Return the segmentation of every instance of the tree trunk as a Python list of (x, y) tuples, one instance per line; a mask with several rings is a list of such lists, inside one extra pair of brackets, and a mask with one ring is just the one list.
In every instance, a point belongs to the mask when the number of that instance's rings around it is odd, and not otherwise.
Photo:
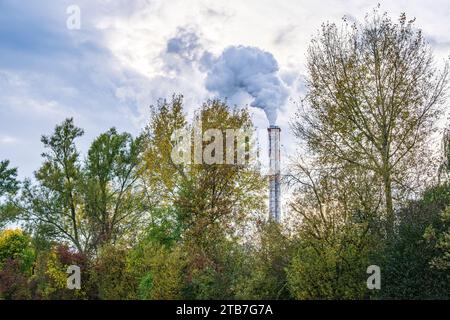
[(388, 235), (392, 234), (394, 230), (394, 211), (393, 207), (392, 190), (392, 184), (390, 172), (389, 167), (388, 169), (385, 165), (385, 171), (383, 174), (384, 191), (385, 195), (386, 215), (386, 230)]

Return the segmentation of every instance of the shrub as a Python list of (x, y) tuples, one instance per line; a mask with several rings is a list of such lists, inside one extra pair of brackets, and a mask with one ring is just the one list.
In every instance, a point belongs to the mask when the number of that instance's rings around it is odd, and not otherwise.
[(20, 266), (21, 270), (20, 271), (26, 274), (30, 274), (34, 260), (35, 256), (34, 251), (31, 245), (31, 239), (28, 235), (24, 234), (22, 230), (18, 229), (7, 229), (0, 233), (0, 268), (9, 259), (17, 261)]
[[(67, 246), (63, 244), (54, 245), (49, 251), (41, 251), (36, 260), (35, 272), (31, 280), (30, 286), (33, 294), (33, 298), (38, 299), (67, 300), (84, 299), (87, 297), (88, 282), (87, 271), (88, 266), (87, 257), (77, 252), (72, 250)], [(76, 265), (80, 267), (81, 275), (81, 290), (71, 290), (67, 288), (67, 268), (71, 265)]]

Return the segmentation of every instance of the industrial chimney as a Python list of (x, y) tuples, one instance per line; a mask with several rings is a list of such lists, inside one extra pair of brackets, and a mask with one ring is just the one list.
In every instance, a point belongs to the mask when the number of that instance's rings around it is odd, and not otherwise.
[(275, 221), (280, 222), (281, 213), (280, 198), (281, 177), (280, 170), (280, 135), (281, 129), (277, 126), (272, 125), (268, 128), (269, 140), (269, 157), (270, 161), (269, 172), (269, 217)]

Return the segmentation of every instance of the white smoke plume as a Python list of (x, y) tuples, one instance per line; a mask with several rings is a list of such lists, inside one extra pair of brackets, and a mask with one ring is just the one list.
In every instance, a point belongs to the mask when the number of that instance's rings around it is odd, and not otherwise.
[(288, 91), (285, 84), (278, 75), (279, 68), (277, 62), (271, 53), (262, 50), (255, 47), (241, 46), (232, 46), (225, 49), (219, 57), (207, 59), (207, 67), (206, 87), (209, 91), (214, 92), (223, 97), (230, 97), (243, 92), (248, 93), (253, 99), (251, 106), (264, 110), (271, 126), (276, 124), (277, 111), (285, 102), (288, 95)]

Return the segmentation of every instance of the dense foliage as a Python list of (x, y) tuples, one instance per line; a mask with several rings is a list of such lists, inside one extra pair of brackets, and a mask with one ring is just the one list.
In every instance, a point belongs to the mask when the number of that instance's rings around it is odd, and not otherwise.
[[(429, 49), (420, 31), (403, 14), (397, 24), (375, 11), (365, 25), (342, 30), (328, 23), (310, 45), (308, 60), (308, 94), (292, 125), (293, 132), (305, 148), (303, 156), (294, 158), (285, 180), (292, 188), (293, 194), (285, 211), (286, 224), (267, 220), (267, 178), (261, 174), (256, 159), (247, 158), (244, 164), (197, 162), (196, 142), (202, 151), (216, 158), (222, 156), (209, 148), (211, 144), (226, 144), (228, 129), (253, 129), (248, 110), (229, 107), (225, 101), (209, 100), (198, 108), (190, 121), (183, 112), (183, 97), (176, 95), (153, 106), (148, 124), (138, 137), (112, 129), (96, 137), (83, 157), (76, 144), (84, 132), (71, 118), (56, 126), (54, 132), (41, 138), (45, 152), (32, 180), (17, 181), (17, 171), (6, 161), (0, 162), (0, 299), (431, 299), (449, 299), (450, 287), (450, 136), (444, 133), (442, 156), (439, 163), (435, 163), (426, 148), (441, 108), (447, 83), (447, 71), (437, 72)], [(173, 133), (184, 131), (191, 161), (174, 162), (173, 151), (178, 142)], [(367, 268), (373, 264), (381, 268), (381, 289), (370, 290), (367, 286)], [(67, 289), (68, 267), (74, 265), (81, 269), (81, 290)], [(204, 135), (209, 129), (214, 129), (215, 135)], [(232, 159), (240, 155), (233, 150)]]

